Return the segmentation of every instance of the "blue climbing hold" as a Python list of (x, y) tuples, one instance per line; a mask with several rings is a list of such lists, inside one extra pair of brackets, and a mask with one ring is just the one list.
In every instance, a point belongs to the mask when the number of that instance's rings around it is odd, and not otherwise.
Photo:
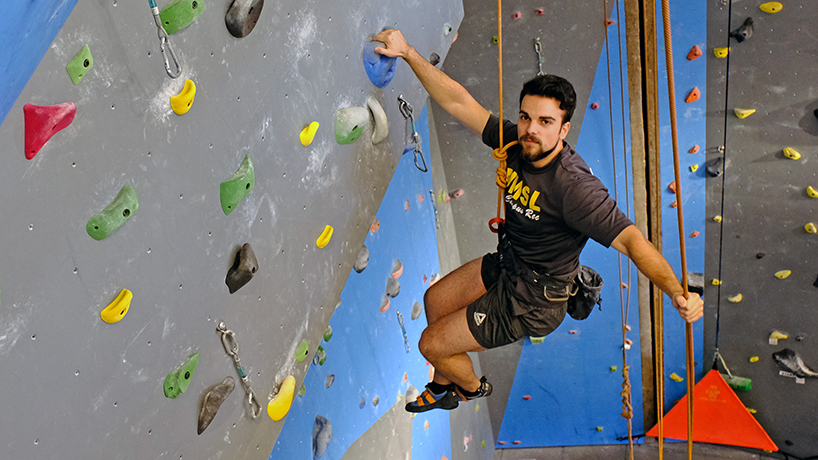
[(378, 88), (384, 88), (393, 80), (397, 66), (397, 59), (380, 54), (374, 51), (376, 47), (386, 47), (382, 42), (373, 41), (368, 43), (364, 46), (363, 55), (363, 61), (365, 70), (371, 82)]

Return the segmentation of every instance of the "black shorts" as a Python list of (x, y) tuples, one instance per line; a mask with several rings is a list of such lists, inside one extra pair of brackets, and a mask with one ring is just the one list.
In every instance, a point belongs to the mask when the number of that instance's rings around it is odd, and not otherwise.
[(551, 333), (561, 324), (566, 315), (567, 301), (549, 302), (546, 308), (533, 308), (521, 315), (513, 315), (512, 310), (507, 278), (501, 279), (500, 261), (497, 252), (483, 256), (481, 267), (481, 277), (487, 292), (467, 307), (467, 318), (470, 330), (478, 343), (485, 348), (493, 348), (509, 344), (527, 336), (542, 337)]

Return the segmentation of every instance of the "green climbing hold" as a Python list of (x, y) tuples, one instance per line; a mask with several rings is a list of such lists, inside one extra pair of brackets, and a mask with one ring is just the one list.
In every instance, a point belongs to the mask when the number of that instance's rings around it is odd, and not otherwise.
[(335, 125), (335, 135), (337, 143), (343, 145), (350, 144), (354, 142), (358, 139), (369, 122), (370, 113), (368, 109), (361, 107), (350, 107), (339, 110), (336, 114)]
[(136, 213), (139, 205), (137, 196), (134, 189), (130, 184), (126, 184), (122, 188), (115, 199), (104, 209), (89, 219), (86, 228), (89, 235), (96, 240), (101, 240), (107, 237), (113, 233)]
[(326, 342), (330, 341), (331, 337), (332, 339), (333, 332), (331, 326), (328, 325), (323, 335), (323, 340)]
[(168, 34), (172, 34), (186, 27), (196, 20), (204, 9), (204, 0), (173, 0), (160, 11), (160, 16), (164, 29)]
[(93, 58), (88, 44), (85, 44), (84, 46), (74, 58), (67, 64), (66, 68), (72, 81), (76, 86), (83, 78), (93, 67)]
[(164, 382), (164, 393), (166, 397), (174, 399), (180, 394), (185, 392), (188, 388), (190, 381), (199, 361), (200, 357), (199, 353), (193, 353), (186, 359), (178, 369), (169, 373)]
[(249, 156), (245, 156), (244, 160), (234, 175), (228, 181), (220, 183), (220, 199), (222, 208), (225, 215), (229, 215), (238, 205), (253, 189), (255, 181), (253, 164)]
[(313, 362), (319, 365), (323, 365), (326, 361), (326, 353), (323, 347), (319, 345)]
[(297, 362), (301, 362), (305, 360), (308, 354), (309, 350), (309, 344), (307, 340), (303, 339), (296, 351), (295, 358)]
[(298, 395), (302, 397), (304, 396), (306, 392), (306, 388), (304, 384), (302, 382), (302, 385), (297, 393)]

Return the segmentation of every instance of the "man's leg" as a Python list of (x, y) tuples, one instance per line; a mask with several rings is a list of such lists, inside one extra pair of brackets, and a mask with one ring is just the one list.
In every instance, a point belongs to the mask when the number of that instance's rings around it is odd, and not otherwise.
[(463, 308), (441, 318), (424, 330), (418, 346), (421, 353), (435, 368), (434, 382), (444, 385), (454, 382), (462, 388), (470, 392), (480, 388), (481, 382), (474, 372), (472, 361), (466, 352), (475, 352), (485, 350), (475, 339), (469, 328), (466, 311), (467, 307)]
[(448, 274), (427, 290), (424, 296), (425, 311), (428, 325), (432, 325), (441, 318), (457, 311), (465, 308), (486, 292), (486, 288), (483, 284), (481, 274), (482, 258), (478, 258), (467, 263)]

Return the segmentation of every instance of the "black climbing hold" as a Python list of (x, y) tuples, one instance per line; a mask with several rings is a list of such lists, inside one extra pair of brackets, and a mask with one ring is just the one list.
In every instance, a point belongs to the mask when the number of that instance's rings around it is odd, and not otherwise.
[(328, 445), (332, 439), (332, 426), (328, 419), (320, 415), (316, 415), (313, 429), (312, 442), (313, 459), (316, 460), (322, 457), (326, 452)]
[(440, 60), (440, 56), (436, 53), (432, 52), (429, 61), (433, 66), (437, 66), (439, 64)]
[(714, 177), (718, 177), (722, 175), (724, 171), (724, 161), (722, 157), (717, 157), (706, 162), (705, 165), (706, 171), (710, 176)]
[(785, 444), (788, 446), (792, 446), (795, 444), (790, 440), (785, 440)]
[(797, 377), (804, 378), (811, 377), (813, 378), (818, 377), (818, 373), (811, 370), (803, 361), (800, 355), (796, 352), (788, 348), (782, 350), (774, 353), (772, 355), (777, 364), (784, 370), (793, 374)]
[(817, 119), (818, 117), (818, 109), (815, 109), (813, 112), (814, 115)]
[(245, 243), (236, 255), (233, 266), (228, 271), (227, 276), (225, 281), (229, 289), (231, 295), (250, 281), (258, 270), (258, 263), (250, 243)]
[(353, 266), (353, 269), (358, 273), (360, 273), (367, 267), (370, 255), (367, 247), (364, 244), (361, 249)]
[(813, 286), (816, 286), (814, 287), (818, 288), (818, 277), (815, 282), (814, 281)]
[(760, 252), (756, 254), (756, 258), (758, 259), (762, 259), (765, 255), (765, 253), (761, 252)]
[(246, 36), (251, 33), (258, 21), (264, 2), (263, 0), (233, 0), (225, 15), (225, 23), (229, 31), (234, 37), (241, 38)]
[(736, 39), (740, 43), (747, 39), (751, 37), (754, 31), (753, 19), (749, 16), (740, 27), (730, 33), (730, 36)]
[(400, 283), (394, 278), (390, 276), (387, 281), (386, 294), (391, 297), (396, 297), (400, 292)]
[(699, 294), (699, 295), (703, 295), (704, 291), (704, 273), (688, 272), (688, 285), (689, 291)]
[(198, 424), (197, 431), (199, 435), (207, 428), (215, 416), (221, 405), (227, 397), (231, 394), (235, 387), (235, 381), (232, 376), (228, 376), (224, 380), (207, 391), (201, 401), (202, 405), (198, 417)]

